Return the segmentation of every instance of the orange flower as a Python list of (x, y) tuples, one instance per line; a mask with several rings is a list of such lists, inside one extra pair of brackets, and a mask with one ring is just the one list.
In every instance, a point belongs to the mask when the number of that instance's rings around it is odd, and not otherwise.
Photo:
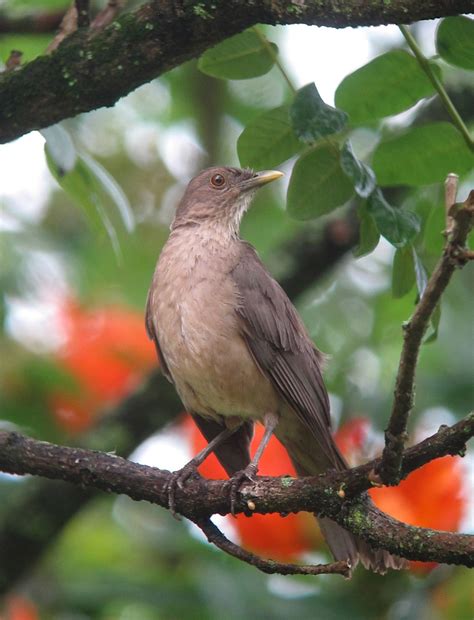
[(77, 389), (68, 391), (59, 389), (51, 395), (50, 402), (57, 422), (67, 430), (77, 432), (87, 428), (99, 410), (116, 402), (136, 387), (141, 381), (145, 372), (157, 364), (156, 356), (153, 345), (146, 336), (143, 316), (141, 312), (114, 306), (91, 310), (85, 310), (73, 301), (66, 301), (60, 313), (61, 326), (66, 336), (65, 343), (55, 356), (63, 369), (67, 370), (76, 381)]
[(371, 428), (371, 422), (366, 418), (360, 417), (356, 417), (345, 422), (337, 431), (334, 436), (335, 442), (348, 462), (350, 466), (354, 466), (360, 463), (366, 446)]
[[(432, 461), (412, 473), (396, 487), (375, 488), (370, 491), (370, 495), (378, 507), (400, 521), (412, 525), (439, 530), (452, 531), (458, 531), (462, 519), (464, 514), (465, 500), (462, 495), (463, 481), (462, 463), (459, 457), (446, 456)], [(426, 572), (435, 567), (437, 563), (411, 562), (412, 568), (421, 572)]]
[(6, 613), (5, 620), (39, 620), (40, 617), (35, 605), (25, 597), (18, 595), (12, 595), (7, 598), (5, 611)]

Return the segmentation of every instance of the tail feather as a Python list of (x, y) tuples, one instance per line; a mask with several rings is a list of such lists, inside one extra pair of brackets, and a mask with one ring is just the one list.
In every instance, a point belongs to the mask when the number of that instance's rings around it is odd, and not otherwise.
[(379, 574), (384, 574), (390, 569), (399, 570), (407, 567), (407, 561), (384, 550), (373, 548), (362, 539), (353, 535), (335, 522), (327, 518), (318, 518), (319, 525), (322, 533), (331, 552), (336, 560), (348, 560), (353, 570), (360, 561), (365, 568)]
[(343, 560), (348, 560), (352, 569), (356, 567), (359, 561), (359, 551), (357, 542), (354, 536), (338, 524), (330, 519), (325, 517), (321, 517), (317, 519), (322, 534), (328, 546), (336, 561)]
[[(377, 573), (384, 574), (390, 569), (398, 570), (406, 567), (408, 562), (381, 549), (374, 548), (360, 538), (354, 535), (329, 518), (323, 517), (318, 519), (321, 531), (332, 553), (336, 560), (348, 560), (353, 570), (360, 561), (364, 567)], [(311, 433), (293, 417), (291, 421), (291, 426), (285, 425), (286, 419), (282, 420), (276, 430), (276, 434), (287, 450), (299, 477), (316, 475), (330, 469), (345, 470), (349, 468), (334, 442), (331, 456), (320, 450)]]

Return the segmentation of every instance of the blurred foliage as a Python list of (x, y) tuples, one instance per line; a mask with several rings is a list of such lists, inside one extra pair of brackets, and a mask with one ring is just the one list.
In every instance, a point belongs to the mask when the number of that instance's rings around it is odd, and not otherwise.
[[(459, 199), (464, 199), (474, 180), (472, 154), (445, 110), (434, 120), (429, 116), (435, 89), (400, 38), (398, 48), (382, 53), (343, 79), (335, 94), (336, 109), (320, 98), (316, 84), (296, 88), (274, 41), (283, 49), (284, 29), (260, 28), (238, 35), (127, 96), (112, 108), (71, 119), (45, 134), (53, 178), (47, 170), (41, 141), (25, 136), (17, 165), (25, 181), (16, 192), (0, 194), (0, 328), (0, 424), (47, 440), (80, 442), (78, 431), (134, 386), (152, 362), (139, 324), (156, 258), (166, 238), (174, 207), (191, 175), (213, 162), (269, 168), (282, 165), (290, 176), (287, 199), (279, 187), (263, 190), (242, 224), (242, 235), (255, 245), (273, 273), (283, 277), (294, 267), (287, 243), (297, 243), (303, 230), (321, 233), (327, 218), (342, 218), (356, 205), (361, 227), (359, 244), (349, 256), (295, 301), (313, 338), (330, 355), (325, 375), (337, 424), (364, 415), (380, 432), (387, 420), (401, 345), (401, 323), (407, 319), (443, 247), (444, 212), (443, 183), (446, 171), (460, 174)], [(333, 575), (314, 579), (265, 576), (209, 547), (163, 510), (111, 496), (91, 503), (53, 540), (44, 560), (4, 601), (12, 620), (20, 620), (18, 608), (43, 619), (162, 619), (325, 618), (469, 620), (474, 612), (469, 573), (463, 568), (439, 567), (422, 577), (403, 572), (382, 578), (359, 570), (351, 583)], [(472, 405), (473, 346), (468, 341), (472, 304), (472, 264), (454, 277), (430, 331), (432, 343), (424, 345), (417, 374), (417, 401), (411, 431), (431, 430), (462, 417)], [(471, 18), (449, 18), (441, 22), (435, 39), (439, 56), (428, 60), (452, 94), (462, 93), (472, 114), (463, 120), (472, 128), (473, 74), (457, 68), (473, 69)], [(7, 36), (0, 44), (0, 57), (4, 62), (12, 48), (24, 50), (26, 61), (41, 53), (48, 41), (33, 35)], [(6, 16), (65, 8), (62, 0), (13, 0), (0, 8)], [(24, 490), (24, 480), (0, 476), (0, 521)], [(74, 330), (66, 329), (61, 317), (65, 307), (75, 308)]]

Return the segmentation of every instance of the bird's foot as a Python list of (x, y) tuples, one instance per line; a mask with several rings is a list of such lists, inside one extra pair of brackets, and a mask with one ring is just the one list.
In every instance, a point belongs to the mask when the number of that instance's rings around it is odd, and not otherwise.
[(168, 507), (173, 517), (177, 520), (181, 520), (181, 519), (176, 510), (176, 493), (177, 489), (183, 489), (184, 485), (190, 477), (199, 477), (200, 475), (197, 469), (199, 463), (195, 463), (192, 459), (181, 469), (171, 473), (170, 478), (166, 486), (166, 490), (168, 497)]
[(255, 482), (255, 477), (257, 473), (258, 469), (257, 465), (250, 463), (246, 468), (235, 473), (228, 481), (231, 510), (232, 515), (235, 516), (238, 502), (238, 494), (241, 487), (245, 482)]

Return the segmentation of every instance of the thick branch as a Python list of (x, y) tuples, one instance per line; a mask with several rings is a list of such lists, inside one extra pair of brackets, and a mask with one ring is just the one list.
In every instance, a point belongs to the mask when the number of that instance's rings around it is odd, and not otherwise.
[(78, 32), (71, 36), (51, 55), (38, 58), (22, 68), (0, 78), (0, 142), (7, 142), (32, 130), (48, 126), (66, 118), (104, 106), (111, 106), (121, 97), (143, 84), (190, 59), (199, 56), (203, 51), (230, 36), (258, 23), (271, 24), (305, 24), (338, 27), (403, 23), (468, 12), (471, 7), (471, 0), (428, 0), (416, 3), (411, 0), (368, 0), (362, 3), (358, 0), (322, 0), (318, 2), (305, 1), (259, 0), (249, 3), (238, 0), (204, 0), (200, 2), (164, 0), (145, 4), (133, 12), (122, 15), (102, 31)]
[[(328, 516), (377, 547), (384, 548), (403, 557), (425, 561), (434, 561), (472, 566), (474, 562), (474, 537), (413, 527), (397, 522), (370, 505), (364, 496), (351, 499), (354, 495), (371, 487), (368, 472), (379, 464), (376, 460), (361, 467), (345, 472), (330, 472), (314, 478), (260, 478), (254, 483), (242, 487), (242, 511), (252, 500), (256, 513), (309, 511)], [(167, 484), (170, 478), (169, 472), (133, 463), (119, 457), (93, 451), (59, 446), (27, 438), (15, 433), (0, 432), (0, 469), (10, 473), (39, 475), (97, 488), (109, 492), (125, 494), (133, 499), (150, 501), (164, 507), (168, 506)], [(202, 524), (212, 513), (229, 514), (230, 504), (225, 482), (196, 478), (189, 481), (183, 490), (177, 489), (176, 502), (178, 512), (194, 521)], [(404, 474), (438, 456), (463, 452), (465, 443), (474, 433), (474, 414), (470, 414), (466, 419), (450, 428), (443, 428), (434, 436), (406, 451), (403, 463)]]
[(468, 234), (472, 227), (474, 216), (474, 189), (462, 205), (454, 205), (450, 212), (452, 225), (443, 254), (433, 272), (410, 320), (404, 324), (404, 341), (398, 371), (391, 414), (388, 426), (385, 432), (385, 446), (382, 463), (377, 473), (385, 484), (398, 484), (400, 478), (402, 455), (405, 442), (408, 419), (414, 403), (415, 375), (420, 348), (432, 315), (456, 268), (465, 263), (464, 248)]

